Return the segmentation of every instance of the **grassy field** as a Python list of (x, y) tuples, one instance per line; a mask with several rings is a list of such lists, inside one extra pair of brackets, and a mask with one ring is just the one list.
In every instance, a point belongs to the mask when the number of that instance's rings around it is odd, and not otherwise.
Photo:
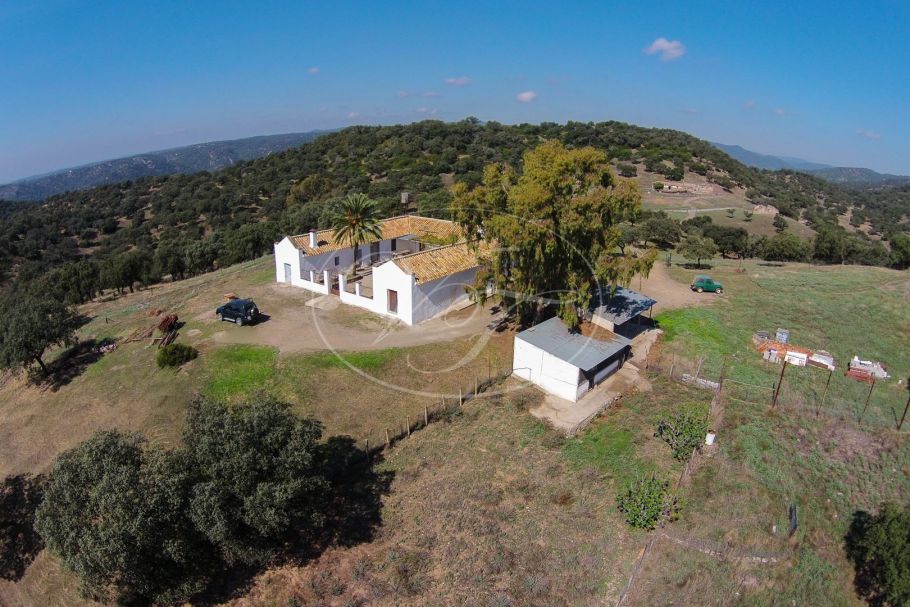
[[(684, 404), (707, 408), (712, 392), (685, 387), (653, 372), (650, 391), (627, 395), (576, 438), (564, 439), (527, 413), (542, 395), (508, 381), (509, 390), (472, 401), (462, 410), (400, 442), (380, 460), (376, 473), (391, 482), (382, 495), (379, 528), (359, 543), (333, 547), (309, 563), (283, 565), (262, 572), (227, 603), (239, 605), (586, 605), (615, 603), (643, 547), (656, 537), (631, 590), (629, 605), (705, 605), (858, 604), (851, 587), (852, 569), (843, 554), (842, 537), (856, 509), (874, 510), (881, 500), (910, 498), (910, 442), (893, 428), (908, 391), (894, 380), (877, 384), (863, 426), (855, 421), (869, 387), (843, 377), (842, 367), (852, 354), (884, 360), (902, 378), (910, 368), (906, 337), (910, 332), (910, 274), (872, 268), (762, 265), (716, 260), (710, 273), (726, 285), (724, 296), (706, 295), (715, 305), (669, 311), (657, 317), (667, 336), (654, 354), (654, 363), (717, 378), (726, 359), (726, 397), (715, 424), (719, 445), (705, 454), (681, 491), (682, 518), (652, 535), (628, 529), (615, 506), (616, 492), (645, 473), (674, 481), (684, 467), (654, 433), (658, 421)], [(72, 378), (55, 386), (29, 387), (19, 378), (7, 378), (0, 391), (0, 472), (43, 471), (57, 453), (103, 427), (140, 430), (155, 443), (177, 444), (186, 406), (195, 393), (236, 402), (262, 389), (292, 403), (299, 413), (319, 417), (329, 435), (345, 434), (375, 444), (429, 407), (510, 364), (512, 333), (358, 352), (285, 353), (259, 344), (222, 344), (214, 338), (222, 328), (211, 320), (210, 301), (226, 290), (252, 294), (268, 302), (272, 268), (259, 263), (94, 306), (94, 319), (82, 330), (85, 337), (122, 336), (149, 322), (149, 309), (181, 307), (182, 339), (199, 347), (200, 357), (179, 371), (159, 370), (153, 363), (155, 350), (140, 343), (124, 345), (99, 359), (89, 359)], [(770, 388), (782, 367), (763, 362), (750, 342), (753, 331), (789, 327), (793, 343), (832, 351), (842, 368), (832, 376), (824, 408), (819, 406), (827, 374), (815, 369), (788, 367), (779, 408), (769, 411)], [(18, 583), (0, 582), (0, 605), (80, 605), (76, 579), (43, 552)], [(787, 536), (788, 506), (796, 506), (800, 523), (793, 537)], [(685, 285), (696, 272), (674, 266), (670, 275)], [(339, 320), (357, 328), (363, 324), (356, 315)]]
[(600, 418), (582, 436), (568, 440), (543, 425), (526, 411), (543, 397), (536, 390), (526, 389), (470, 402), (459, 415), (421, 431), (394, 447), (378, 468), (395, 479), (384, 502), (382, 528), (375, 540), (351, 548), (332, 550), (305, 567), (287, 567), (263, 573), (239, 605), (323, 604), (328, 605), (513, 605), (532, 606), (613, 604), (622, 590), (636, 556), (647, 541), (647, 534), (627, 528), (615, 506), (615, 493), (629, 481), (644, 473), (670, 478), (679, 475), (681, 464), (671, 458), (669, 446), (653, 436), (657, 418), (674, 408), (679, 398), (704, 405), (711, 393), (685, 388), (657, 377), (652, 392), (631, 395)]
[[(668, 532), (675, 540), (661, 540), (646, 560), (632, 593), (633, 604), (859, 605), (852, 588), (852, 567), (843, 554), (843, 537), (856, 510), (875, 511), (883, 499), (906, 501), (910, 495), (910, 440), (895, 431), (895, 419), (906, 401), (908, 391), (895, 380), (878, 383), (863, 425), (856, 421), (869, 387), (842, 376), (846, 361), (855, 353), (887, 362), (895, 375), (905, 377), (910, 366), (906, 340), (910, 326), (910, 275), (876, 268), (787, 266), (775, 268), (746, 263), (746, 273), (736, 273), (734, 263), (719, 264), (710, 273), (726, 285), (724, 299), (712, 307), (671, 311), (658, 317), (667, 333), (663, 359), (696, 367), (703, 357), (702, 371), (716, 379), (727, 356), (726, 376), (734, 381), (766, 387), (749, 391), (740, 384), (727, 383), (717, 452), (699, 468), (685, 494), (687, 507), (682, 517)], [(815, 368), (788, 368), (779, 408), (769, 410), (770, 389), (782, 366), (763, 362), (750, 343), (753, 330), (789, 327), (792, 342), (812, 348), (824, 348), (835, 354), (841, 369), (834, 373), (825, 406), (816, 411), (828, 374)], [(789, 505), (797, 507), (798, 527), (792, 538), (787, 537)], [(707, 545), (723, 552), (721, 557), (706, 555), (696, 549)], [(744, 557), (776, 555), (778, 562), (758, 562)], [(687, 281), (693, 272), (674, 268), (675, 277)], [(674, 588), (671, 600), (666, 589)]]

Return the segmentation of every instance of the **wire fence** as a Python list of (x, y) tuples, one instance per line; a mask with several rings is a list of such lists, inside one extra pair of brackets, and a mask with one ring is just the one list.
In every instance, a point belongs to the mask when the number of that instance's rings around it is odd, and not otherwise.
[(399, 426), (382, 428), (378, 434), (372, 432), (363, 440), (364, 450), (372, 456), (379, 455), (399, 442), (408, 438), (413, 434), (427, 427), (435, 422), (451, 420), (453, 416), (457, 414), (465, 404), (481, 396), (492, 387), (510, 377), (513, 369), (509, 367), (495, 373), (491, 373), (485, 378), (475, 377), (473, 384), (460, 389), (457, 397), (440, 397), (438, 404), (425, 406), (422, 413), (415, 415), (406, 415)]
[[(815, 368), (770, 363), (766, 373), (755, 373), (754, 365), (737, 367), (727, 358), (723, 359), (719, 373), (707, 374), (705, 368), (706, 358), (687, 359), (674, 355), (664, 355), (645, 364), (647, 371), (692, 387), (715, 391), (708, 414), (709, 428), (721, 428), (727, 405), (754, 405), (806, 416), (813, 416), (853, 426), (861, 426), (867, 430), (900, 429), (910, 407), (910, 396), (903, 386), (894, 381), (868, 384), (856, 381), (842, 373)], [(659, 540), (668, 541), (715, 557), (759, 563), (775, 563), (787, 558), (790, 553), (778, 551), (751, 551), (733, 548), (721, 543), (697, 538), (676, 536), (662, 529), (651, 536), (632, 568), (625, 587), (616, 603), (617, 607), (625, 605), (646, 558)], [(706, 454), (695, 448), (676, 482), (676, 488), (686, 486), (699, 467), (706, 459)], [(752, 378), (763, 375), (773, 376), (774, 380), (763, 382)]]
[[(743, 404), (762, 405), (782, 411), (858, 425), (866, 428), (891, 429), (900, 428), (910, 401), (910, 394), (905, 387), (892, 379), (871, 384), (860, 382), (839, 371), (774, 363), (761, 363), (767, 368), (756, 371), (755, 366), (735, 365), (725, 358), (719, 375), (710, 375), (705, 372), (705, 359), (688, 360), (670, 355), (648, 362), (647, 370), (681, 383), (700, 388), (720, 390), (724, 400)], [(910, 422), (905, 420), (903, 426), (910, 429)]]

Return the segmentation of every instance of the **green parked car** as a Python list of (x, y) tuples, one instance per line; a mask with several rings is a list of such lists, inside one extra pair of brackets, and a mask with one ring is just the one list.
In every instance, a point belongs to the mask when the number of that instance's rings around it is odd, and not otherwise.
[(691, 289), (699, 293), (706, 292), (713, 292), (719, 294), (723, 294), (723, 285), (720, 283), (715, 281), (710, 277), (706, 275), (697, 275), (691, 285)]

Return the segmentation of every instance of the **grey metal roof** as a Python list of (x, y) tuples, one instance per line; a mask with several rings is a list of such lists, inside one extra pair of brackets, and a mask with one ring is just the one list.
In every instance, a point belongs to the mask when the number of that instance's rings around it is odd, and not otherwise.
[(605, 360), (618, 353), (631, 344), (630, 340), (612, 333), (613, 338), (607, 341), (570, 332), (561, 319), (555, 317), (517, 334), (517, 338), (537, 347), (554, 356), (586, 371), (590, 370)]
[(620, 325), (647, 310), (658, 302), (642, 294), (624, 287), (617, 287), (615, 292), (611, 297), (610, 286), (605, 286), (592, 296), (591, 309), (592, 315), (609, 321), (616, 325)]

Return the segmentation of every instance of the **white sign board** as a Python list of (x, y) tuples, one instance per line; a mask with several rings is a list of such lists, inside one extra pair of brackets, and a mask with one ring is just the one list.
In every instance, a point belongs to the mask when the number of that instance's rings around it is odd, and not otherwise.
[(787, 351), (785, 358), (788, 364), (799, 366), (806, 366), (807, 364), (808, 357), (805, 353), (791, 352)]

